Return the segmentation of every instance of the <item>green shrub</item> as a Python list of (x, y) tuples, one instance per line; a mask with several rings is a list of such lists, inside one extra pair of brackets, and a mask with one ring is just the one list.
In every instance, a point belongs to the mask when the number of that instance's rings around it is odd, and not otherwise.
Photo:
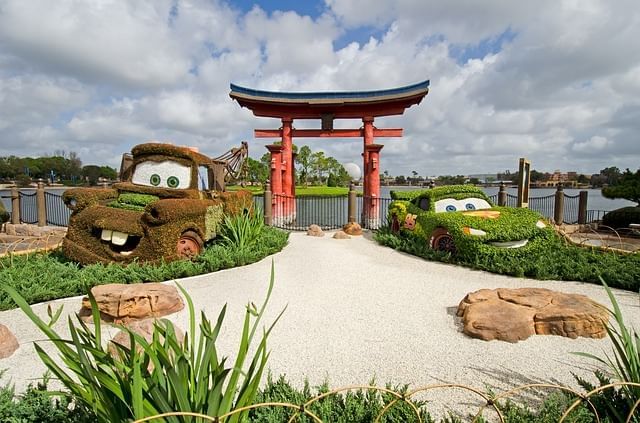
[[(202, 311), (198, 333), (196, 333), (196, 318), (193, 303), (184, 289), (178, 285), (187, 301), (189, 313), (189, 329), (183, 341), (179, 340), (171, 323), (163, 318), (154, 324), (153, 339), (149, 342), (126, 327), (122, 327), (129, 335), (131, 348), (117, 344), (117, 358), (110, 354), (102, 342), (100, 311), (90, 292), (94, 328), (89, 328), (79, 317), (77, 326), (69, 317), (68, 325), (71, 339), (64, 339), (51, 327), (53, 322), (48, 323), (39, 318), (12, 287), (3, 288), (57, 349), (65, 366), (61, 366), (36, 343), (35, 348), (41, 360), (65, 387), (76, 402), (93, 411), (100, 422), (120, 422), (174, 412), (188, 412), (216, 416), (220, 416), (253, 403), (268, 359), (267, 338), (283, 311), (267, 329), (259, 327), (274, 285), (274, 273), (272, 265), (269, 287), (265, 300), (259, 309), (251, 302), (246, 307), (243, 329), (233, 365), (227, 365), (227, 358), (220, 355), (216, 347), (216, 341), (225, 316), (226, 306), (221, 310), (214, 327)], [(170, 422), (204, 421), (190, 416), (171, 416), (164, 419)], [(230, 416), (224, 421), (232, 423), (241, 421), (249, 413), (245, 411)], [(251, 346), (259, 328), (263, 331), (257, 346)]]
[(38, 382), (36, 386), (30, 385), (24, 393), (16, 396), (13, 387), (7, 386), (0, 388), (0, 421), (8, 423), (90, 423), (95, 421), (95, 415), (81, 405), (72, 403), (68, 396), (60, 395), (54, 395), (47, 391), (48, 378), (44, 378), (43, 382)]
[(474, 253), (454, 256), (432, 250), (423, 239), (411, 236), (394, 235), (387, 226), (376, 232), (375, 239), (380, 244), (430, 260), (452, 263), (490, 272), (518, 277), (526, 277), (543, 280), (547, 279), (580, 281), (600, 284), (600, 278), (607, 280), (610, 286), (637, 292), (640, 287), (640, 254), (620, 254), (593, 249), (589, 249), (567, 244), (553, 232), (549, 232), (519, 249), (499, 249), (481, 245)]
[(614, 229), (624, 228), (628, 228), (629, 224), (635, 223), (636, 224), (640, 224), (640, 207), (636, 206), (631, 206), (618, 209), (608, 212), (603, 216), (602, 220), (602, 224), (610, 227)]

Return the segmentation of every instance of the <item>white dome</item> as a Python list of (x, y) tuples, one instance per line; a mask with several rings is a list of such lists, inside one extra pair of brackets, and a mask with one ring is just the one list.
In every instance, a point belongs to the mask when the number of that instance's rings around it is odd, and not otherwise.
[(360, 168), (357, 164), (353, 163), (348, 163), (343, 165), (344, 168), (351, 178), (352, 180), (356, 181), (360, 179), (362, 173)]

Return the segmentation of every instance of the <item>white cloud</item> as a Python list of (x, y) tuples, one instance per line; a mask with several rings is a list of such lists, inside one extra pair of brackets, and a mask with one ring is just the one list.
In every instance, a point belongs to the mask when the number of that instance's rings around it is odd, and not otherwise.
[[(206, 153), (215, 156), (249, 138), (252, 156), (261, 157), (269, 140), (252, 140), (253, 128), (277, 128), (281, 124), (275, 119), (256, 118), (228, 97), (229, 82), (270, 90), (363, 90), (389, 88), (431, 79), (431, 91), (421, 104), (408, 109), (403, 116), (376, 119), (377, 127), (404, 127), (403, 139), (382, 139), (381, 168), (396, 174), (464, 174), (516, 169), (518, 157), (529, 157), (537, 170), (563, 169), (591, 173), (610, 165), (637, 168), (640, 158), (640, 100), (640, 49), (640, 7), (635, 0), (546, 1), (535, 3), (466, 0), (443, 2), (413, 0), (379, 1), (326, 0), (326, 9), (314, 18), (290, 11), (271, 12), (256, 6), (246, 14), (221, 1), (198, 0), (125, 2), (104, 0), (82, 1), (0, 0), (0, 144), (3, 154), (32, 155), (60, 149), (73, 150), (94, 160), (117, 165), (120, 154), (138, 143), (154, 138), (199, 146)], [(362, 140), (299, 139), (296, 144), (308, 144), (344, 162), (361, 162)], [(373, 26), (377, 35), (343, 43), (344, 39)], [(358, 121), (337, 123), (336, 127), (360, 127)], [(318, 122), (298, 122), (298, 126), (319, 126)], [(514, 37), (500, 38), (506, 31)]]

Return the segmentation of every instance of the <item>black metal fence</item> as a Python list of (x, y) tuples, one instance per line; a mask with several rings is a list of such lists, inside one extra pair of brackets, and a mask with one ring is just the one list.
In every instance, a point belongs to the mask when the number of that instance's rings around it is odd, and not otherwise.
[(348, 202), (346, 196), (336, 196), (332, 197), (322, 196), (309, 196), (295, 197), (273, 194), (273, 214), (272, 225), (278, 227), (289, 230), (307, 230), (311, 224), (316, 224), (325, 230), (341, 228), (348, 220)]
[[(273, 225), (288, 230), (306, 230), (313, 223), (326, 230), (340, 228), (349, 221), (348, 196), (305, 196), (295, 197), (273, 195)], [(354, 215), (364, 229), (375, 229), (388, 225), (388, 208), (393, 199), (387, 198), (366, 198), (360, 195), (355, 203), (356, 211)], [(67, 226), (71, 212), (62, 201), (62, 194), (45, 191), (46, 217), (46, 225)], [(38, 224), (37, 192), (19, 191), (20, 219), (21, 223)], [(555, 199), (556, 193), (542, 197), (529, 197), (529, 208), (538, 212), (550, 219), (554, 218)], [(579, 215), (579, 195), (564, 194), (563, 210), (563, 222), (569, 224), (577, 224)], [(586, 223), (599, 221), (607, 211), (601, 210), (586, 210)], [(257, 212), (265, 211), (263, 195), (254, 195), (253, 199)], [(517, 196), (506, 193), (506, 207), (517, 207)], [(488, 197), (493, 203), (498, 204), (498, 193)], [(5, 208), (11, 214), (11, 206), (5, 200)], [(5, 195), (4, 200), (11, 198)]]
[(72, 211), (65, 205), (62, 199), (62, 195), (45, 191), (46, 217), (46, 221), (47, 225), (62, 226), (67, 226)]
[(31, 193), (27, 192), (19, 191), (20, 211), (20, 218), (21, 222), (30, 224), (34, 224), (38, 223), (38, 219), (37, 196), (36, 192)]

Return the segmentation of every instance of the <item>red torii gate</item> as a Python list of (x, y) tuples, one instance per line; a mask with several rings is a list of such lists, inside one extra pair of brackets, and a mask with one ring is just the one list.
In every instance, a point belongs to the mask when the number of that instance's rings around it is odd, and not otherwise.
[[(273, 216), (276, 221), (287, 223), (295, 219), (295, 195), (294, 164), (292, 148), (293, 137), (345, 138), (352, 137), (363, 137), (364, 211), (365, 226), (377, 228), (379, 220), (378, 213), (380, 154), (383, 145), (374, 143), (375, 137), (401, 137), (403, 133), (402, 128), (378, 129), (373, 124), (376, 117), (402, 115), (407, 108), (420, 103), (429, 91), (429, 80), (415, 84), (393, 89), (372, 91), (338, 92), (275, 92), (251, 89), (231, 84), (230, 97), (238, 102), (241, 106), (250, 109), (255, 116), (277, 118), (281, 119), (282, 125), (280, 129), (256, 129), (254, 133), (256, 138), (281, 138), (281, 145), (268, 145), (267, 149), (271, 152), (271, 190), (274, 195)], [(362, 119), (363, 127), (356, 129), (333, 129), (334, 119), (355, 119)], [(321, 119), (321, 129), (294, 129), (293, 124), (294, 119)], [(283, 202), (278, 204), (278, 198)]]

